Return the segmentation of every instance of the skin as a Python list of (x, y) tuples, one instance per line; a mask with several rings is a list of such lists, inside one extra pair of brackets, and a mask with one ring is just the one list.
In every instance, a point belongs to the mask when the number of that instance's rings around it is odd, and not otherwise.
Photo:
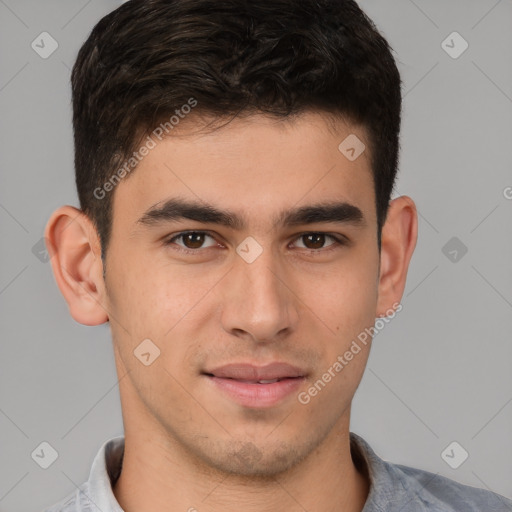
[[(259, 365), (281, 360), (307, 370), (308, 375), (299, 391), (307, 391), (351, 345), (358, 335), (400, 302), (417, 236), (417, 212), (413, 200), (404, 195), (391, 201), (378, 252), (375, 203), (368, 144), (362, 155), (351, 163), (337, 148), (351, 132), (366, 141), (365, 129), (338, 121), (333, 128), (320, 113), (308, 112), (295, 119), (277, 120), (257, 114), (235, 120), (211, 133), (198, 132), (196, 123), (186, 119), (180, 126), (180, 134), (160, 141), (113, 193), (113, 232), (107, 255), (104, 281), (98, 236), (91, 221), (73, 206), (63, 206), (52, 214), (45, 231), (55, 278), (76, 322), (95, 326), (110, 321), (125, 429), (125, 452), (122, 472), (113, 492), (125, 512), (182, 510), (213, 511), (361, 511), (368, 496), (369, 483), (353, 464), (349, 443), (350, 407), (368, 360), (370, 342), (307, 404), (300, 403), (295, 392), (271, 408), (259, 409), (241, 406), (214, 387), (201, 371), (232, 362), (244, 361)], [(150, 206), (175, 196), (203, 201), (245, 216), (248, 225), (241, 231), (191, 220), (177, 220), (149, 227), (136, 222)], [(280, 211), (327, 200), (344, 200), (362, 209), (364, 224), (323, 223), (273, 228), (271, 220)], [(147, 337), (160, 349), (160, 356), (146, 367), (132, 352)], [(250, 265), (236, 253), (236, 247), (251, 235), (264, 250)], [(182, 238), (167, 246), (164, 241), (185, 230), (208, 230), (202, 245)], [(328, 236), (317, 243), (301, 235), (308, 232), (344, 235), (350, 243), (338, 246)], [(179, 252), (187, 247), (197, 251), (195, 255)]]

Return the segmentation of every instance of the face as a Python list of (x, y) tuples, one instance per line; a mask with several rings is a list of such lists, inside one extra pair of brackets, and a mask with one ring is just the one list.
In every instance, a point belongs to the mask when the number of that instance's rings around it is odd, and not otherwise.
[[(136, 425), (150, 435), (160, 435), (172, 449), (180, 448), (212, 468), (246, 474), (276, 474), (304, 459), (336, 428), (348, 428), (351, 401), (363, 374), (370, 345), (358, 342), (358, 353), (353, 344), (361, 332), (374, 324), (378, 299), (379, 257), (377, 242), (375, 200), (368, 149), (352, 162), (337, 147), (351, 133), (364, 142), (367, 136), (362, 129), (339, 122), (335, 131), (320, 114), (308, 113), (290, 122), (257, 115), (237, 120), (211, 133), (193, 133), (192, 127), (157, 144), (139, 164), (136, 170), (116, 187), (113, 203), (113, 232), (107, 254), (105, 290), (119, 376), (129, 372), (120, 384), (126, 433)], [(350, 361), (343, 355), (353, 347)]]

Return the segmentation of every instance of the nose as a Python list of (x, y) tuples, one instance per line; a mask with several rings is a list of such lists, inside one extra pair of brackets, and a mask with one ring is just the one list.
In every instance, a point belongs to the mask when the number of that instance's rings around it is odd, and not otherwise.
[(223, 286), (222, 298), (223, 302), (221, 319), (223, 328), (230, 334), (256, 342), (268, 342), (277, 341), (295, 330), (298, 320), (297, 298), (290, 283), (283, 266), (278, 264), (271, 250), (264, 250), (256, 260), (250, 263), (237, 256), (233, 267), (227, 276)]

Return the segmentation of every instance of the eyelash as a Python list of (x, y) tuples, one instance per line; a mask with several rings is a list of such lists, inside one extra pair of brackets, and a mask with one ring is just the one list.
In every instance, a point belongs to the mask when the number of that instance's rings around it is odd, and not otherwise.
[[(344, 237), (323, 232), (311, 231), (302, 233), (295, 238), (294, 241), (308, 235), (315, 234), (325, 235), (325, 236), (334, 240), (334, 243), (323, 249), (302, 249), (311, 254), (324, 254), (340, 248), (340, 247), (348, 245), (348, 240)], [(165, 247), (173, 244), (175, 240), (188, 234), (194, 233), (195, 234), (204, 234), (213, 238), (215, 238), (209, 231), (190, 230), (192, 231), (185, 231), (174, 235), (169, 239), (164, 242)], [(178, 251), (187, 254), (199, 255), (197, 254), (200, 252), (214, 247), (194, 249), (190, 249), (177, 246)]]

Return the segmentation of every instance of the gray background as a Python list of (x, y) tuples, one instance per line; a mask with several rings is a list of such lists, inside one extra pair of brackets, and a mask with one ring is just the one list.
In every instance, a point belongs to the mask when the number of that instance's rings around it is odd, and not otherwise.
[[(404, 105), (401, 162), (397, 193), (411, 195), (419, 209), (419, 238), (409, 274), (401, 312), (376, 336), (366, 373), (354, 399), (351, 430), (363, 436), (382, 458), (423, 469), (512, 497), (512, 350), (510, 321), (512, 302), (512, 199), (512, 88), (512, 2), (508, 0), (367, 0), (359, 2), (394, 47), (404, 83)], [(1, 73), (0, 77), (1, 141), (0, 217), (2, 233), (0, 276), (1, 351), (0, 356), (0, 512), (36, 511), (61, 499), (87, 479), (93, 458), (104, 440), (123, 433), (118, 388), (108, 326), (86, 327), (74, 322), (52, 276), (50, 264), (33, 255), (33, 246), (40, 241), (48, 217), (60, 204), (78, 204), (74, 187), (69, 75), (77, 52), (95, 22), (122, 2), (111, 0), (68, 1), (0, 0)], [(43, 440), (49, 442), (58, 452), (59, 458), (45, 471), (30, 456)], [(49, 32), (60, 46), (48, 59), (42, 59), (30, 45), (43, 30)], [(452, 469), (440, 455), (452, 441), (457, 441), (470, 455), (458, 469)], [(470, 45), (457, 59), (447, 54), (440, 43), (456, 30)], [(453, 51), (460, 49), (460, 40), (447, 40)]]

